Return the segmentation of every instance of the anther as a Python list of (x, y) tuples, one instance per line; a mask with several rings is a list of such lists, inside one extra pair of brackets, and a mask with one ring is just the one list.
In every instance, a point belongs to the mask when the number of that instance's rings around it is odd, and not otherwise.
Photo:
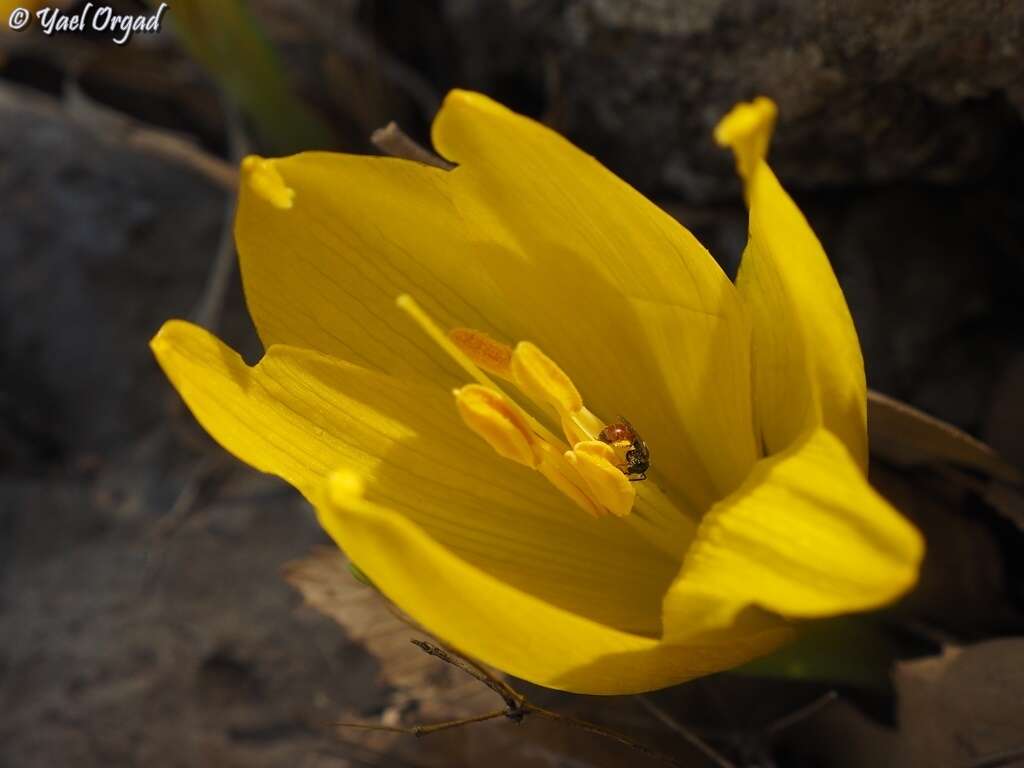
[[(401, 295), (395, 303), (405, 312), (476, 381), (454, 390), (457, 409), (463, 422), (501, 456), (538, 471), (553, 485), (582, 509), (595, 517), (610, 513), (622, 517), (629, 515), (636, 499), (636, 490), (625, 474), (628, 456), (618, 456), (614, 448), (599, 438), (606, 425), (584, 406), (579, 392), (567, 374), (535, 345), (529, 342), (521, 342), (513, 349), (476, 330), (460, 328), (444, 332), (409, 295)], [(534, 403), (551, 407), (555, 412), (573, 449), (568, 451), (564, 441), (517, 404), (489, 377), (488, 373), (511, 382)]]
[(578, 412), (582, 407), (582, 399), (578, 391), (567, 374), (535, 345), (529, 342), (523, 341), (516, 345), (511, 361), (511, 371), (513, 380), (520, 389), (535, 402), (544, 403), (554, 407), (559, 414)]
[[(500, 389), (487, 375), (434, 321), (410, 295), (403, 294), (396, 298), (396, 305), (410, 316), (428, 336), (475, 380), (485, 387), (499, 394), (503, 394)], [(547, 442), (557, 444), (561, 442), (559, 438), (535, 419), (524, 412), (523, 415), (533, 432)]]
[(590, 496), (614, 515), (622, 517), (629, 515), (633, 507), (636, 497), (635, 487), (616, 465), (616, 454), (611, 447), (601, 441), (582, 441), (574, 446), (573, 450), (566, 452), (565, 457), (584, 479), (590, 491)]
[(537, 470), (558, 490), (566, 496), (584, 511), (598, 518), (604, 514), (604, 510), (590, 495), (587, 483), (575, 467), (561, 454), (556, 451), (546, 443), (541, 443), (540, 448), (541, 460)]
[(470, 384), (454, 391), (457, 409), (465, 424), (488, 443), (499, 455), (531, 468), (537, 468), (539, 463), (538, 451), (535, 447), (539, 441), (532, 432), (524, 414), (519, 407), (497, 392), (481, 385)]
[(511, 379), (510, 367), (513, 353), (512, 347), (495, 340), (486, 334), (472, 329), (462, 328), (456, 328), (448, 331), (448, 336), (459, 349), (480, 368), (487, 372), (505, 379)]

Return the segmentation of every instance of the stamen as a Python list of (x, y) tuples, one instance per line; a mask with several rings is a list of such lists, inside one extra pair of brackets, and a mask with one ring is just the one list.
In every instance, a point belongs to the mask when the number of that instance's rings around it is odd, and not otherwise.
[(524, 393), (536, 402), (549, 404), (560, 414), (577, 412), (583, 407), (582, 399), (578, 391), (567, 374), (535, 345), (524, 340), (516, 345), (511, 361), (511, 369), (513, 380)]
[(634, 486), (616, 465), (616, 455), (610, 446), (599, 441), (583, 441), (575, 445), (572, 451), (566, 452), (565, 457), (577, 470), (586, 482), (593, 497), (605, 508), (617, 516), (624, 517), (631, 513), (636, 497), (636, 490)]
[(295, 191), (288, 186), (272, 160), (253, 155), (249, 155), (243, 160), (241, 166), (243, 175), (254, 192), (275, 207), (284, 210), (292, 208), (294, 203)]
[(499, 455), (534, 469), (539, 466), (539, 450), (535, 448), (538, 441), (520, 408), (501, 394), (478, 384), (470, 384), (454, 391), (457, 408), (465, 424), (488, 443)]
[(455, 345), (461, 350), (477, 365), (486, 372), (507, 380), (511, 379), (510, 366), (513, 352), (511, 347), (495, 340), (486, 334), (472, 329), (462, 328), (457, 328), (449, 331), (448, 336)]
[(410, 295), (402, 294), (396, 300), (396, 305), (412, 317), (425, 333), (441, 347), (446, 352), (475, 380), (484, 386), (494, 390), (500, 391), (496, 384), (442, 331)]
[(604, 422), (583, 406), (579, 411), (562, 415), (561, 420), (563, 431), (571, 445), (581, 441), (597, 440), (600, 433), (604, 426)]
[[(401, 295), (396, 302), (411, 318), (477, 382), (454, 390), (457, 409), (464, 423), (503, 457), (537, 470), (553, 485), (586, 512), (597, 517), (610, 513), (621, 518), (629, 515), (637, 498), (637, 490), (619, 468), (623, 461), (612, 447), (598, 439), (604, 424), (584, 406), (579, 392), (567, 374), (535, 345), (529, 342), (519, 342), (514, 350), (478, 331), (460, 328), (446, 334), (409, 295)], [(518, 405), (488, 377), (484, 370), (512, 381), (532, 402), (553, 407), (573, 448), (568, 451), (564, 442)]]
[(595, 517), (600, 517), (604, 515), (604, 509), (587, 494), (587, 483), (575, 468), (565, 459), (564, 455), (558, 453), (546, 444), (541, 444), (541, 460), (538, 470), (551, 484), (579, 506), (584, 511)]
[[(482, 371), (469, 356), (462, 351), (437, 325), (409, 294), (402, 294), (396, 300), (396, 305), (412, 317), (422, 330), (446, 352), (477, 382), (507, 398), (502, 389)], [(527, 413), (523, 412), (533, 432), (545, 440), (559, 446), (563, 446), (564, 442), (543, 425)]]

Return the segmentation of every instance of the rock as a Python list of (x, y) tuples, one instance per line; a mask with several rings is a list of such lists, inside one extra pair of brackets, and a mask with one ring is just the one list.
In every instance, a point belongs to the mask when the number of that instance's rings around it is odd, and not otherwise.
[(957, 182), (982, 176), (1006, 153), (1009, 134), (1019, 128), (1024, 109), (1024, 58), (1021, 53), (1024, 6), (995, 0), (973, 0), (951, 4), (936, 0), (892, 3), (885, 0), (825, 1), (810, 5), (792, 0), (707, 0), (679, 3), (668, 0), (571, 0), (565, 3), (545, 2), (450, 0), (443, 7), (469, 63), (470, 84), (517, 103), (527, 94), (549, 91), (548, 112), (562, 129), (642, 189), (666, 188), (697, 202), (734, 194), (728, 159), (712, 149), (712, 125), (734, 102), (762, 93), (778, 101), (782, 115), (772, 156), (782, 175), (806, 186), (872, 183), (905, 179)]
[[(69, 118), (56, 102), (5, 87), (0, 99), (0, 195), (5, 202), (0, 236), (0, 336), (0, 461), (37, 462), (67, 451), (107, 450), (161, 421), (161, 396), (168, 390), (148, 348), (148, 340), (167, 318), (188, 316), (200, 297), (225, 219), (227, 196), (195, 173), (123, 147)], [(236, 285), (227, 319), (228, 329), (240, 336), (247, 322)]]

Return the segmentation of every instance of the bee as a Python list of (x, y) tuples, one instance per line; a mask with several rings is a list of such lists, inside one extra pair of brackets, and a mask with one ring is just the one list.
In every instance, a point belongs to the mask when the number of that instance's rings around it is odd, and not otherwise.
[(650, 453), (647, 445), (626, 418), (619, 416), (619, 420), (604, 427), (598, 435), (598, 439), (615, 449), (617, 455), (623, 455), (624, 460), (618, 467), (627, 477), (631, 481), (636, 482), (646, 480), (646, 473), (650, 466)]

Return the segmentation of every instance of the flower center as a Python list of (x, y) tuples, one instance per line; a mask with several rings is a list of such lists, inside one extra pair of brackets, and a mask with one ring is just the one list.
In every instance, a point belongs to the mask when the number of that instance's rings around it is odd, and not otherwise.
[[(445, 334), (411, 297), (403, 294), (396, 303), (476, 381), (454, 390), (457, 410), (465, 424), (487, 442), (499, 455), (540, 472), (548, 481), (588, 513), (597, 516), (609, 514), (621, 517), (629, 516), (636, 500), (636, 490), (631, 480), (643, 479), (646, 468), (646, 447), (626, 422), (609, 425), (588, 410), (570, 377), (534, 344), (523, 340), (513, 348), (475, 330), (459, 328)], [(537, 420), (500, 388), (488, 374), (514, 385), (521, 395), (558, 419), (564, 440)]]

